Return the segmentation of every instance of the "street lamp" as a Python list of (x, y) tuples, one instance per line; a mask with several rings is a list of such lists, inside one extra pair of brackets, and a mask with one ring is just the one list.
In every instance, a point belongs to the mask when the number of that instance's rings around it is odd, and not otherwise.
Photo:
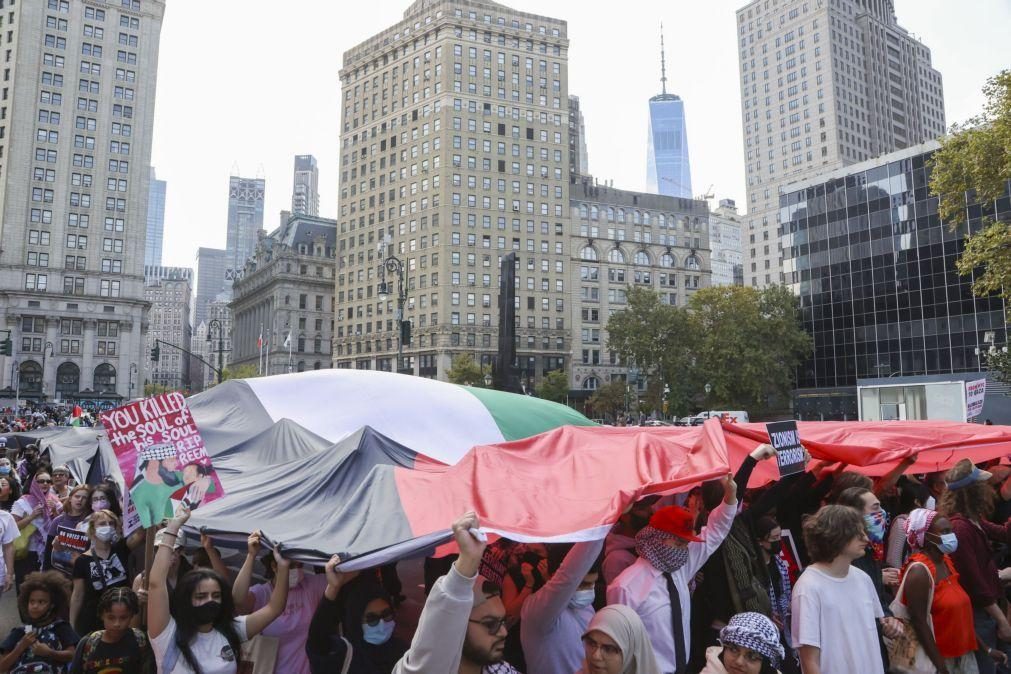
[(486, 389), (491, 387), (493, 382), (493, 378), (491, 374), (490, 373), (486, 373), (483, 378)]
[(397, 287), (396, 292), (397, 306), (396, 319), (398, 327), (398, 348), (397, 363), (395, 371), (399, 373), (402, 367), (403, 349), (406, 341), (409, 345), (410, 339), (409, 331), (405, 335), (405, 324), (409, 325), (404, 316), (404, 311), (407, 295), (404, 283), (404, 263), (398, 258), (391, 254), (382, 264), (380, 271), (380, 281), (378, 285), (378, 293), (380, 300), (385, 301), (392, 293), (392, 283), (385, 281), (385, 275), (386, 271), (397, 275)]
[(220, 319), (211, 319), (208, 324), (207, 343), (212, 345), (213, 341), (212, 335), (216, 327), (218, 337), (218, 362), (217, 383), (222, 383), (223, 365), (223, 328)]
[[(20, 365), (18, 361), (12, 360), (10, 378), (10, 388), (15, 389), (16, 395), (16, 399), (15, 414), (17, 414), (20, 407)], [(17, 378), (15, 384), (15, 377)]]
[(40, 386), (41, 386), (41, 399), (44, 403), (46, 397), (45, 392), (45, 371), (47, 355), (52, 356), (54, 355), (54, 346), (52, 342), (46, 341), (42, 353), (42, 370)]
[(129, 397), (132, 401), (133, 398), (134, 382), (134, 377), (138, 370), (138, 367), (136, 363), (130, 363), (129, 386)]

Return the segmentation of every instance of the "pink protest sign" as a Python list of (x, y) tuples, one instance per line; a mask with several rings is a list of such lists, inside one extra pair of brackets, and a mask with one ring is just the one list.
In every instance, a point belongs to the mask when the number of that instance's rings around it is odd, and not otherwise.
[(209, 502), (223, 495), (223, 490), (182, 393), (170, 392), (125, 405), (102, 413), (99, 419), (107, 431), (125, 481), (125, 485), (143, 527), (153, 526), (172, 515), (171, 499), (181, 499), (193, 509), (201, 502)]

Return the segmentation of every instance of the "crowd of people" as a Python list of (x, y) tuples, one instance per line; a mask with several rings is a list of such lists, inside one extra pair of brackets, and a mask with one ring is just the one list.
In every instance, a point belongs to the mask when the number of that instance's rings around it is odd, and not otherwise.
[(16, 591), (20, 621), (0, 642), (0, 673), (164, 672), (168, 674), (232, 674), (246, 661), (256, 662), (251, 671), (302, 674), (513, 674), (838, 674), (904, 672), (967, 674), (1005, 672), (1011, 635), (1006, 590), (1011, 581), (1007, 555), (1011, 537), (1011, 467), (992, 462), (978, 467), (965, 458), (943, 473), (910, 475), (911, 459), (875, 481), (839, 464), (809, 461), (808, 470), (757, 488), (746, 488), (758, 463), (776, 459), (771, 445), (758, 446), (732, 475), (705, 483), (684, 494), (648, 497), (630, 505), (605, 539), (571, 544), (518, 543), (500, 538), (489, 543), (474, 512), (451, 524), (458, 554), (426, 561), (426, 597), (414, 631), (397, 628), (405, 604), (394, 566), (344, 573), (336, 556), (316, 570), (288, 558), (282, 543), (269, 545), (258, 530), (248, 537), (245, 556), (229, 567), (208, 535), (187, 549), (182, 528), (191, 513), (182, 505), (157, 531), (149, 572), (144, 572), (144, 531), (125, 536), (117, 484), (77, 485), (68, 466), (52, 466), (33, 444), (0, 456), (0, 592)]

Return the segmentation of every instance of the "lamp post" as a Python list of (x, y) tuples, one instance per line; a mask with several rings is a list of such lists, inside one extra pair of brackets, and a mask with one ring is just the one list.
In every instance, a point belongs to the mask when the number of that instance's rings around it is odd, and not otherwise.
[[(11, 360), (10, 387), (16, 390), (16, 399), (15, 414), (17, 414), (20, 407), (20, 371), (19, 362)], [(15, 377), (17, 378), (15, 384)]]
[(404, 311), (407, 295), (404, 283), (404, 263), (398, 258), (391, 255), (383, 262), (380, 272), (380, 280), (378, 288), (378, 293), (380, 300), (386, 300), (391, 294), (391, 284), (384, 279), (386, 271), (397, 275), (397, 307), (396, 318), (398, 329), (398, 351), (395, 372), (399, 373), (402, 367), (403, 350), (405, 338), (404, 324), (406, 320), (404, 316)]
[(217, 383), (222, 383), (223, 379), (223, 327), (220, 319), (211, 319), (208, 324), (207, 340), (208, 344), (213, 344), (213, 340), (212, 335), (216, 327), (218, 338), (218, 364)]
[(484, 383), (486, 388), (491, 388), (493, 382), (493, 378), (490, 373), (486, 373), (483, 378)]
[(41, 388), (41, 399), (43, 403), (46, 397), (45, 388), (45, 373), (47, 354), (51, 357), (54, 353), (54, 344), (50, 341), (46, 341), (42, 353), (42, 370), (40, 386)]
[(132, 401), (133, 395), (135, 376), (138, 370), (138, 367), (136, 363), (130, 363), (129, 384), (129, 397)]

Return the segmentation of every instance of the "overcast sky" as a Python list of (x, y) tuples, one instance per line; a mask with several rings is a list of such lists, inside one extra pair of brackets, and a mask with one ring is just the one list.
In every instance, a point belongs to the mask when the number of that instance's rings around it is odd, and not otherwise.
[[(169, 0), (162, 30), (152, 160), (160, 179), (168, 180), (163, 264), (194, 267), (197, 246), (225, 247), (228, 178), (236, 166), (240, 175), (266, 177), (265, 229), (276, 228), (280, 210), (290, 208), (293, 155), (313, 154), (320, 164), (320, 215), (335, 218), (338, 211), (339, 71), (343, 51), (398, 21), (411, 0), (374, 0), (365, 4), (316, 0)], [(569, 21), (569, 92), (580, 97), (586, 123), (590, 171), (602, 180), (613, 179), (616, 188), (645, 189), (647, 100), (659, 91), (659, 24), (663, 21), (667, 45), (668, 89), (685, 99), (693, 188), (699, 195), (711, 185), (717, 199), (731, 197), (744, 204), (744, 173), (734, 12), (745, 0), (631, 0), (621, 3), (588, 3), (571, 0), (506, 0), (515, 9), (558, 17)], [(943, 78), (947, 124), (978, 114), (982, 104), (981, 88), (986, 78), (1011, 65), (1011, 42), (1007, 38), (1011, 9), (1009, 0), (896, 0), (898, 22), (926, 43)]]

